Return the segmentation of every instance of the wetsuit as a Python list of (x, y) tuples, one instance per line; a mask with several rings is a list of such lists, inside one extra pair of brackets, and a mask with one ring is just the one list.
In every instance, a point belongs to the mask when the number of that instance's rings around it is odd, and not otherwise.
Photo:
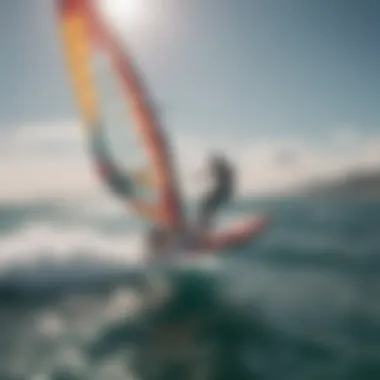
[(234, 174), (233, 169), (225, 159), (221, 157), (214, 157), (211, 162), (211, 175), (215, 183), (213, 187), (202, 200), (200, 206), (200, 211), (199, 222), (201, 227), (204, 228), (209, 226), (211, 219), (219, 208), (232, 197), (234, 190)]

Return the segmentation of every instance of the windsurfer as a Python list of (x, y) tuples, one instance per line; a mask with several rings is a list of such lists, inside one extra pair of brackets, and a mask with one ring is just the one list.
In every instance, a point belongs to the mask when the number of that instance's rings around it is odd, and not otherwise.
[(197, 246), (197, 240), (202, 238), (198, 234), (203, 232), (210, 227), (212, 219), (220, 207), (231, 199), (234, 193), (235, 181), (234, 169), (226, 157), (221, 154), (214, 154), (209, 158), (208, 171), (210, 176), (214, 183), (212, 189), (206, 193), (200, 203), (198, 223), (195, 227), (195, 232), (193, 228), (180, 236), (162, 227), (154, 225), (148, 232), (146, 239), (148, 252), (154, 256), (169, 255), (179, 253), (185, 248), (189, 249)]
[(235, 175), (233, 167), (227, 158), (222, 154), (214, 154), (209, 158), (208, 165), (208, 169), (210, 176), (214, 183), (212, 188), (203, 198), (200, 203), (199, 212), (199, 227), (202, 229), (210, 227), (211, 221), (220, 207), (232, 198), (235, 186)]

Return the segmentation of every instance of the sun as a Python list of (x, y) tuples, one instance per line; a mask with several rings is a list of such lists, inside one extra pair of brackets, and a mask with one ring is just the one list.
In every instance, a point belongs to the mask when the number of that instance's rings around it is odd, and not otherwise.
[(124, 28), (126, 26), (138, 23), (141, 21), (143, 15), (144, 5), (144, 0), (98, 0), (99, 7), (100, 9), (108, 20), (115, 24), (116, 27), (120, 28)]

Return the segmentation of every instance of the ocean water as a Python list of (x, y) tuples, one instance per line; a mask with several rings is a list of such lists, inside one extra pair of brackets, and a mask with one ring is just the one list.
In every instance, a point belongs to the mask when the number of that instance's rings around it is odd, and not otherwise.
[(247, 212), (265, 212), (271, 217), (271, 225), (267, 232), (247, 246), (212, 257), (164, 263), (158, 267), (145, 264), (142, 249), (143, 226), (117, 208), (107, 212), (98, 206), (47, 201), (0, 204), (0, 379), (40, 380), (77, 379), (106, 380), (143, 379), (309, 379), (380, 379), (380, 203), (348, 199), (278, 198), (240, 201), (223, 212), (220, 218), (228, 219)]

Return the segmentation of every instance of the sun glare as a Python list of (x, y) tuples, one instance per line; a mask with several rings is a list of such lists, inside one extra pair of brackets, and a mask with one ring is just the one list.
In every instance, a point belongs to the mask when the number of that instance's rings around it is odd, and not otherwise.
[(132, 24), (140, 23), (143, 12), (144, 5), (144, 0), (100, 0), (99, 5), (100, 9), (109, 20), (114, 23), (117, 28), (123, 28)]

